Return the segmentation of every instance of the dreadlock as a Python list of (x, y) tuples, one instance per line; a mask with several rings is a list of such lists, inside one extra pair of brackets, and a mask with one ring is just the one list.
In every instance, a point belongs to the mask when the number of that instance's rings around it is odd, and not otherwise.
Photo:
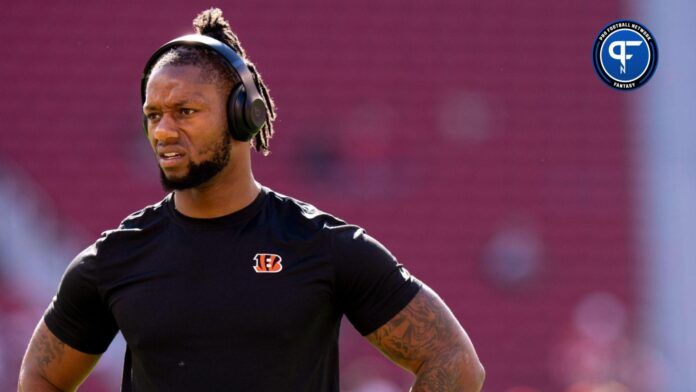
[[(261, 93), (266, 104), (266, 113), (267, 121), (251, 141), (254, 148), (265, 156), (270, 153), (269, 146), (270, 140), (274, 134), (273, 123), (276, 117), (276, 109), (273, 101), (269, 94), (269, 90), (264, 83), (254, 64), (249, 60), (238, 38), (231, 29), (229, 23), (222, 17), (222, 11), (218, 8), (210, 8), (197, 15), (192, 23), (196, 33), (214, 38), (228, 45), (244, 59), (253, 77), (255, 85)], [(225, 93), (229, 94), (235, 86), (241, 82), (236, 72), (232, 71), (223, 58), (210, 49), (199, 47), (175, 47), (160, 57), (151, 72), (166, 65), (182, 66), (187, 65), (194, 65), (202, 68), (202, 74), (206, 81), (213, 82)]]

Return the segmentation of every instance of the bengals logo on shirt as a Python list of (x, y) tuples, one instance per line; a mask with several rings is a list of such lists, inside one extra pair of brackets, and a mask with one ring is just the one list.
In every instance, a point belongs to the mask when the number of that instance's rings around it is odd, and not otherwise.
[(275, 254), (263, 253), (258, 253), (253, 257), (256, 264), (253, 268), (258, 273), (276, 273), (281, 271), (283, 267), (281, 263), (282, 259), (279, 255)]

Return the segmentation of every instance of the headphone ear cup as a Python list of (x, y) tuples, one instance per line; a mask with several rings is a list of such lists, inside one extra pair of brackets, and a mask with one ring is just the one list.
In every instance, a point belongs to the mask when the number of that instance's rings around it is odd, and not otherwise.
[(243, 85), (239, 84), (234, 90), (230, 96), (228, 103), (227, 117), (228, 119), (228, 129), (231, 135), (235, 140), (242, 141), (247, 141), (251, 139), (250, 129), (249, 129), (244, 120), (244, 107), (246, 99), (246, 94)]

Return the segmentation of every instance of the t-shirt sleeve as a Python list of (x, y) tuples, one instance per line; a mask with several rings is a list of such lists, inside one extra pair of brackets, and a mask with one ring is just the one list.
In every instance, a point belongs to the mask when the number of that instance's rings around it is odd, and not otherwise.
[(337, 265), (337, 291), (339, 300), (348, 319), (363, 336), (371, 333), (383, 325), (404, 308), (413, 298), (421, 287), (421, 282), (411, 275), (382, 244), (367, 234), (363, 229), (353, 226), (346, 226), (333, 237), (333, 244)]
[(98, 291), (94, 272), (96, 256), (96, 245), (92, 245), (81, 253), (70, 263), (63, 276), (56, 294), (44, 315), (44, 321), (53, 334), (66, 344), (79, 351), (90, 354), (101, 354), (107, 349), (118, 330), (116, 323)]

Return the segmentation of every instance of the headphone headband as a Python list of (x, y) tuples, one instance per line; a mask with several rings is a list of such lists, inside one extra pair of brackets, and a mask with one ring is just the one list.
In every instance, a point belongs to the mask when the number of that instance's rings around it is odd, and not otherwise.
[(240, 140), (248, 140), (266, 123), (266, 105), (256, 85), (252, 74), (245, 60), (229, 46), (214, 38), (198, 34), (189, 34), (177, 38), (168, 42), (155, 51), (146, 64), (141, 79), (141, 100), (144, 105), (146, 98), (146, 88), (151, 70), (163, 54), (175, 47), (201, 47), (210, 49), (222, 56), (240, 78), (242, 90), (238, 89), (231, 94), (230, 109), (228, 113), (231, 131), (234, 136), (237, 132), (241, 132), (243, 136), (235, 137)]

